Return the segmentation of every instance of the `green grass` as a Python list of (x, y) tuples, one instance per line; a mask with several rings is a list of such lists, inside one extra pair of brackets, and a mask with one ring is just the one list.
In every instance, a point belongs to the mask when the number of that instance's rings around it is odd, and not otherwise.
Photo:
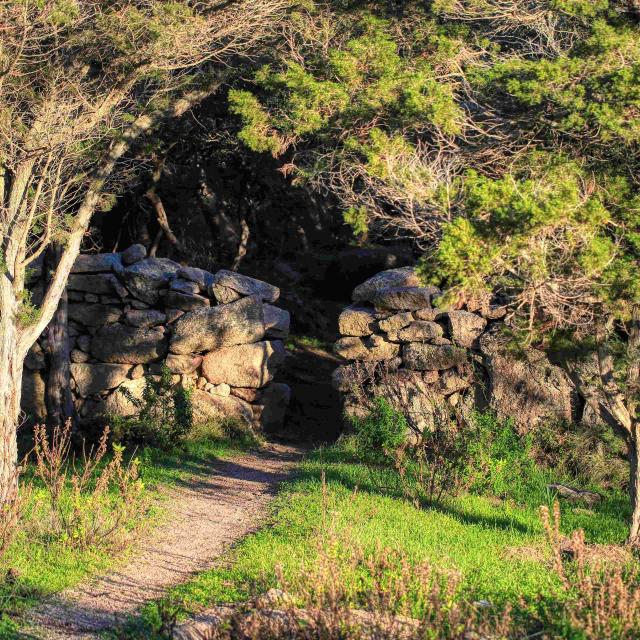
[[(21, 480), (23, 486), (31, 486), (33, 489), (25, 520), (21, 523), (17, 535), (0, 561), (0, 571), (3, 576), (10, 570), (15, 579), (0, 582), (0, 611), (14, 617), (43, 598), (75, 585), (92, 574), (103, 571), (125, 560), (130, 550), (126, 549), (115, 556), (103, 549), (79, 549), (61, 540), (49, 539), (35, 528), (39, 512), (35, 507), (39, 499), (45, 496), (46, 490), (35, 476), (33, 468), (28, 466)], [(148, 506), (143, 522), (132, 523), (142, 531), (160, 522), (165, 512), (164, 503), (168, 489), (199, 474), (205, 473), (212, 460), (233, 457), (246, 448), (249, 442), (241, 440), (217, 437), (186, 441), (181, 447), (169, 452), (148, 448), (134, 453), (140, 460), (140, 476), (144, 483)], [(3, 627), (0, 618), (0, 637), (9, 637)], [(13, 626), (5, 619), (6, 628)], [(133, 531), (134, 543), (138, 533)]]
[[(457, 572), (461, 575), (461, 596), (475, 600), (485, 599), (497, 604), (516, 601), (521, 596), (531, 603), (562, 598), (561, 585), (546, 563), (546, 544), (537, 504), (517, 504), (514, 500), (466, 494), (434, 506), (414, 505), (403, 498), (400, 483), (394, 471), (380, 466), (372, 468), (356, 461), (338, 446), (314, 452), (301, 466), (296, 478), (284, 487), (274, 502), (270, 524), (242, 541), (217, 567), (174, 589), (162, 601), (149, 605), (129, 628), (129, 637), (152, 637), (153, 630), (159, 628), (162, 611), (174, 611), (181, 615), (221, 602), (240, 602), (276, 584), (276, 568), (283, 573), (286, 582), (315, 561), (328, 529), (345, 542), (344, 553), (349, 554), (349, 544), (375, 554), (386, 548), (402, 551), (414, 563), (427, 561), (436, 567)], [(627, 506), (624, 496), (611, 494), (594, 510), (563, 505), (563, 532), (583, 526), (588, 542), (617, 544), (625, 541)], [(551, 503), (555, 497), (548, 492), (546, 502)], [(322, 475), (326, 478), (326, 490), (322, 483)], [(357, 580), (356, 574), (345, 578)]]

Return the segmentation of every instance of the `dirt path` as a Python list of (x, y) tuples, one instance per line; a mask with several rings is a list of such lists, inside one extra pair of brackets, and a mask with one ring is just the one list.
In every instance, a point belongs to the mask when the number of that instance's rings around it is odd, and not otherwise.
[(212, 464), (211, 473), (199, 476), (175, 491), (171, 499), (175, 506), (166, 523), (153, 531), (139, 552), (124, 566), (90, 583), (66, 592), (36, 609), (29, 618), (34, 627), (26, 637), (76, 640), (96, 638), (99, 632), (117, 625), (142, 605), (163, 595), (167, 588), (188, 580), (191, 574), (207, 569), (230, 544), (254, 530), (265, 516), (267, 506), (278, 484), (285, 479), (293, 464), (302, 454), (298, 448), (277, 444), (271, 444), (262, 450), (250, 453), (228, 462)]

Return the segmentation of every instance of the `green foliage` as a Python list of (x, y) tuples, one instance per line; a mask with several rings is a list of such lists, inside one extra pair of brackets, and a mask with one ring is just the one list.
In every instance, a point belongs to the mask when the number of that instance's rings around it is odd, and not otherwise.
[(403, 416), (393, 408), (385, 398), (378, 397), (374, 399), (371, 412), (364, 418), (351, 418), (351, 424), (353, 431), (354, 437), (350, 439), (349, 446), (360, 459), (379, 462), (386, 461), (393, 458), (397, 450), (405, 443), (409, 428)]
[(130, 444), (144, 444), (169, 449), (180, 443), (193, 427), (193, 414), (189, 391), (172, 382), (172, 374), (167, 367), (163, 366), (160, 376), (146, 375), (142, 398), (138, 398), (122, 387), (116, 391), (122, 394), (139, 410), (135, 418), (124, 418), (120, 416), (111, 416), (114, 440)]

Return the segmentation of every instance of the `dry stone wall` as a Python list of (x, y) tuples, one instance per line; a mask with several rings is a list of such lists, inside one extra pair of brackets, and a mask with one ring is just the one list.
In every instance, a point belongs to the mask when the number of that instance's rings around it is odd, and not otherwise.
[(512, 417), (523, 432), (543, 421), (581, 419), (582, 404), (570, 380), (563, 370), (551, 364), (543, 353), (531, 348), (515, 356), (510, 348), (505, 322), (506, 309), (488, 299), (468, 303), (460, 308), (444, 309), (437, 307), (442, 292), (435, 287), (423, 286), (413, 267), (405, 267), (381, 272), (355, 288), (352, 297), (354, 303), (339, 316), (340, 339), (334, 345), (335, 353), (348, 362), (334, 371), (333, 384), (341, 393), (346, 415), (362, 415), (367, 409), (367, 403), (374, 394), (384, 396), (405, 413), (415, 432), (430, 428), (438, 417), (456, 412), (468, 415), (472, 410), (490, 407), (502, 418)]
[[(137, 412), (130, 398), (141, 398), (145, 385), (145, 375), (157, 375), (165, 365), (173, 375), (173, 382), (191, 390), (195, 419), (200, 422), (215, 418), (233, 418), (259, 428), (276, 428), (282, 423), (290, 395), (289, 386), (272, 381), (286, 354), (283, 341), (289, 333), (290, 313), (275, 306), (280, 293), (278, 288), (265, 282), (225, 270), (213, 274), (198, 268), (185, 267), (169, 259), (147, 257), (143, 245), (135, 245), (120, 253), (79, 255), (67, 285), (72, 389), (76, 410), (81, 420), (108, 420), (109, 415), (131, 416)], [(27, 357), (23, 382), (23, 410), (35, 420), (44, 418), (44, 391), (46, 331)]]

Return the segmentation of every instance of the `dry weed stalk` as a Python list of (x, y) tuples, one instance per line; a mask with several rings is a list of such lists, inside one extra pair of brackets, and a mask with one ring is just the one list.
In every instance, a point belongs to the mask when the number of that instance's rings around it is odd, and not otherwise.
[[(541, 519), (552, 554), (553, 566), (570, 596), (563, 604), (563, 615), (573, 629), (580, 632), (580, 637), (589, 640), (635, 639), (640, 636), (640, 573), (636, 564), (625, 566), (588, 561), (588, 550), (582, 530), (573, 531), (569, 540), (560, 534), (560, 504), (555, 500), (552, 512), (546, 507), (541, 507)], [(564, 558), (572, 560), (568, 565)]]
[(96, 545), (114, 546), (120, 544), (127, 527), (144, 507), (141, 498), (143, 486), (138, 477), (138, 461), (133, 459), (126, 463), (123, 458), (124, 448), (114, 445), (112, 455), (107, 461), (109, 429), (105, 428), (97, 446), (86, 450), (84, 446), (79, 461), (71, 453), (71, 424), (69, 420), (64, 426), (54, 428), (50, 438), (44, 425), (35, 426), (36, 475), (41, 479), (48, 491), (49, 499), (49, 511), (52, 532), (74, 546), (85, 548)]

